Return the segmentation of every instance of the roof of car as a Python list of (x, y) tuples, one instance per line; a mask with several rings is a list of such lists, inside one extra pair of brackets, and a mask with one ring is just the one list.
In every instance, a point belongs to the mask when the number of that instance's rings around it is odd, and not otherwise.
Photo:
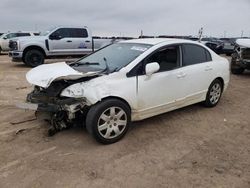
[(173, 42), (180, 43), (188, 42), (193, 43), (197, 43), (189, 40), (182, 39), (168, 38), (147, 38), (145, 39), (134, 39), (130, 40), (122, 41), (122, 43), (132, 43), (145, 44), (156, 45), (160, 43), (166, 42), (173, 43)]

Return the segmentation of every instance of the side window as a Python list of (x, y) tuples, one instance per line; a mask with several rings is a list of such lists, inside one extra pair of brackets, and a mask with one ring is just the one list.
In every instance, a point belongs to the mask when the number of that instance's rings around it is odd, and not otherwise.
[(212, 61), (212, 59), (211, 55), (209, 51), (205, 49), (206, 57), (207, 58), (207, 62)]
[(87, 38), (88, 36), (87, 30), (85, 29), (77, 28), (73, 28), (75, 29), (70, 29), (70, 34), (72, 38)]
[(7, 34), (6, 37), (8, 39), (16, 37), (16, 34), (14, 33), (9, 33), (11, 34)]
[(183, 59), (182, 63), (184, 67), (185, 66), (196, 64), (202, 63), (206, 62), (211, 61), (211, 56), (209, 52), (204, 48), (200, 46), (192, 44), (184, 44), (182, 47)]
[(179, 67), (180, 58), (179, 53), (179, 46), (169, 46), (158, 50), (158, 51), (151, 55), (147, 58), (145, 64), (153, 62), (155, 62), (159, 63), (160, 67), (159, 73), (160, 72), (171, 70), (176, 68)]
[(60, 38), (69, 38), (70, 37), (70, 33), (68, 28), (61, 28), (57, 30), (52, 34), (58, 35), (56, 36), (60, 36)]
[(7, 39), (9, 39), (11, 35), (12, 34), (8, 34), (4, 37)]
[(30, 36), (30, 33), (17, 33), (17, 37), (19, 37)]

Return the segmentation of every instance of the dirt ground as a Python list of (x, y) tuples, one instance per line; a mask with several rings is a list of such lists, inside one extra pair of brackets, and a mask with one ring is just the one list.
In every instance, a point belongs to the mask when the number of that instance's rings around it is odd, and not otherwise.
[[(11, 187), (11, 188), (20, 187), (102, 187), (154, 187), (158, 188), (163, 187), (235, 187), (242, 188), (250, 186), (250, 72), (240, 76), (232, 75), (230, 85), (217, 107), (209, 109), (198, 104), (132, 124), (130, 131), (120, 142), (106, 146), (96, 143), (83, 128), (77, 127), (59, 133), (53, 137), (47, 137), (48, 124), (41, 120), (34, 120), (33, 112), (20, 110), (15, 107), (16, 103), (24, 100), (26, 95), (33, 88), (25, 81), (25, 74), (30, 69), (22, 64), (12, 63), (7, 55), (0, 55), (0, 188)], [(22, 123), (25, 119), (30, 121)]]

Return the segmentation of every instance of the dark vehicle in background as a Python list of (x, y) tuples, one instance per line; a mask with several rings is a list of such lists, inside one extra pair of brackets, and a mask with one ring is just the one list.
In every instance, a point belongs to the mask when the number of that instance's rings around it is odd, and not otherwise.
[(235, 51), (232, 55), (231, 66), (231, 72), (234, 74), (242, 74), (246, 69), (250, 70), (250, 39), (239, 39), (237, 40), (236, 41)]
[(224, 46), (223, 41), (220, 40), (216, 38), (203, 38), (202, 37), (201, 42), (215, 52), (215, 53), (220, 54), (221, 54), (223, 47)]
[(237, 39), (238, 38), (220, 38), (220, 39), (223, 43), (223, 47), (221, 51), (221, 54), (226, 54), (227, 56), (231, 56), (234, 52), (235, 44), (237, 43), (235, 43)]

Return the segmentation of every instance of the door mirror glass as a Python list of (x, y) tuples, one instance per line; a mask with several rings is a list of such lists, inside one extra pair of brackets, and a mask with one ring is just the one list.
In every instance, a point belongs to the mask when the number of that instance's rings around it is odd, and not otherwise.
[(60, 40), (62, 37), (57, 33), (52, 33), (49, 37), (50, 40)]
[(157, 62), (153, 62), (148, 64), (147, 64), (145, 68), (145, 72), (147, 76), (149, 76), (158, 71), (159, 71), (160, 67), (158, 63)]

